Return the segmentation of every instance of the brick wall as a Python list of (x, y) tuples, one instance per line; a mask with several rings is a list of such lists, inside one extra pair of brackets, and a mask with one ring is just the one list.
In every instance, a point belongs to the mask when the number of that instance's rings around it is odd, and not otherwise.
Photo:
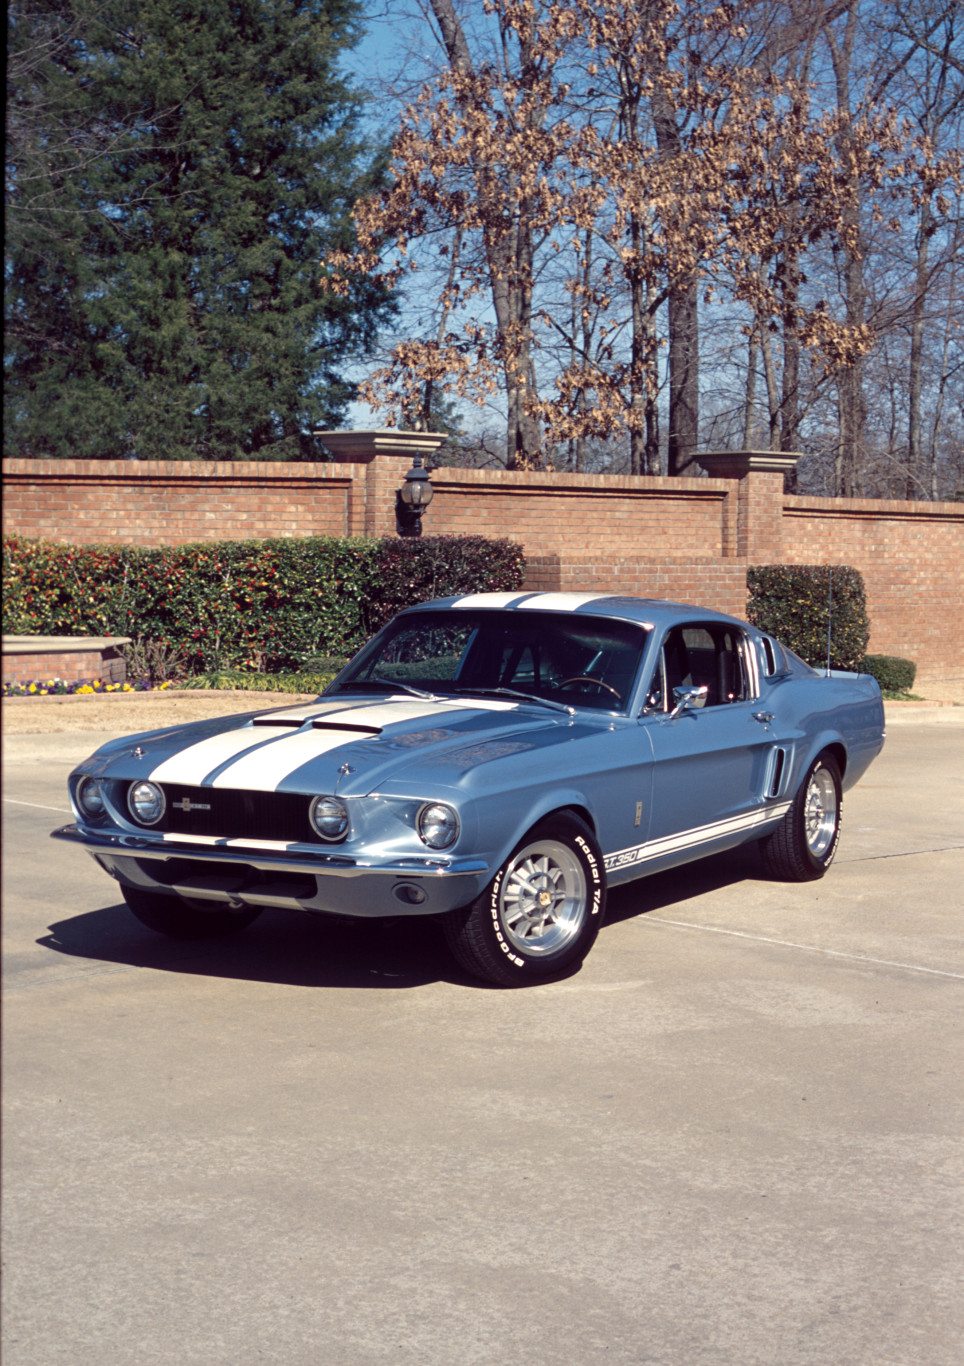
[(522, 544), (528, 558), (555, 552), (606, 563), (614, 554), (625, 558), (685, 556), (698, 546), (702, 555), (730, 554), (735, 541), (736, 513), (733, 480), (528, 473), (482, 470), (439, 469), (432, 476), (435, 495), (427, 521), (436, 533), (506, 536)]
[(674, 558), (592, 558), (554, 555), (528, 558), (525, 587), (537, 591), (597, 591), (687, 602), (738, 615), (744, 615), (746, 601), (746, 560), (694, 556)]
[[(964, 586), (964, 509), (959, 505), (784, 497), (782, 473), (751, 469), (740, 477), (682, 479), (442, 469), (433, 472), (435, 497), (423, 523), (427, 533), (506, 536), (521, 543), (529, 562), (528, 587), (627, 593), (692, 601), (740, 614), (745, 610), (745, 566), (779, 561), (852, 563), (865, 577), (872, 625), (871, 650), (914, 658), (922, 679), (964, 676), (964, 635), (958, 625)], [(394, 535), (394, 496), (409, 465), (409, 457), (380, 454), (373, 460), (332, 464), (55, 461), (4, 461), (4, 527), (9, 532), (63, 542), (173, 544), (194, 540), (322, 535)]]
[(29, 537), (82, 544), (113, 543), (151, 546), (220, 539), (365, 534), (364, 505), (357, 507), (356, 466), (257, 462), (245, 463), (83, 461), (77, 460), (35, 461), (15, 460), (4, 461), (4, 529)]
[(915, 659), (921, 680), (964, 675), (964, 632), (961, 627), (964, 598), (964, 509), (958, 504), (925, 504), (878, 500), (839, 500), (787, 496), (783, 511), (783, 560), (792, 563), (840, 563), (855, 566), (864, 576), (871, 621), (870, 651)]

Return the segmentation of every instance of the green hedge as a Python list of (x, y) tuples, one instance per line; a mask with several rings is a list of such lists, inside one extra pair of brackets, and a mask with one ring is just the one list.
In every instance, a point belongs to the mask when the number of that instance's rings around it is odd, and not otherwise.
[(878, 682), (882, 691), (893, 692), (906, 692), (912, 688), (916, 677), (916, 662), (901, 657), (882, 655), (867, 655), (862, 662), (861, 671), (871, 674)]
[(763, 565), (749, 568), (747, 578), (748, 596), (747, 617), (755, 625), (771, 634), (813, 666), (823, 667), (827, 659), (828, 612), (832, 582), (831, 667), (858, 671), (862, 666), (869, 634), (869, 623), (862, 575), (855, 568), (843, 565)]
[(249, 671), (300, 671), (308, 660), (320, 655), (349, 656), (399, 609), (434, 596), (484, 590), (514, 590), (521, 587), (525, 561), (520, 547), (507, 541), (470, 537), (392, 539), (322, 538), (205, 543), (155, 549), (62, 545), (13, 537), (3, 539), (4, 634), (72, 635), (107, 634), (130, 636), (178, 656), (189, 674), (240, 668)]

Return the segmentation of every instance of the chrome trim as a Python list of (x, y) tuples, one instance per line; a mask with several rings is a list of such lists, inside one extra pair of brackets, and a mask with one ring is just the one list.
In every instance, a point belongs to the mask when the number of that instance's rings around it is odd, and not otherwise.
[(485, 860), (465, 857), (450, 859), (414, 855), (381, 862), (366, 863), (348, 856), (339, 857), (323, 852), (308, 851), (282, 855), (267, 855), (256, 850), (174, 843), (169, 840), (162, 843), (145, 835), (116, 835), (84, 830), (75, 825), (66, 825), (51, 832), (51, 837), (84, 847), (94, 857), (101, 853), (116, 858), (172, 860), (183, 859), (206, 863), (240, 865), (267, 871), (295, 872), (310, 875), (349, 877), (371, 874), (396, 876), (427, 875), (446, 877), (472, 875), (487, 871), (489, 866)]

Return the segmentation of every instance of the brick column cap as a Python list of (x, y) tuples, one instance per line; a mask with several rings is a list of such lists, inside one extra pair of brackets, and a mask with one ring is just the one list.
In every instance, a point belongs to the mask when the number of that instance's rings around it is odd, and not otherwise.
[(738, 450), (734, 451), (713, 451), (698, 453), (696, 459), (703, 469), (711, 476), (726, 478), (743, 478), (752, 473), (783, 473), (792, 472), (801, 457), (802, 452), (779, 452), (764, 450)]
[(379, 455), (414, 458), (417, 454), (425, 459), (433, 454), (446, 439), (446, 433), (411, 431), (389, 428), (357, 430), (316, 431), (312, 434), (320, 440), (336, 461), (367, 463)]
[(2, 635), (2, 651), (4, 655), (100, 651), (125, 645), (131, 643), (131, 638), (119, 636), (96, 637), (88, 636), (71, 637), (66, 636), (14, 635)]

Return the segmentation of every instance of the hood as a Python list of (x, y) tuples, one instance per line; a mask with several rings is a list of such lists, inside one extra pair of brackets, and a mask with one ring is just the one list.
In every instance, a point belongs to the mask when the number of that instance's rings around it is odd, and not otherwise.
[(147, 778), (155, 782), (261, 791), (328, 792), (349, 796), (381, 791), (396, 776), (405, 775), (407, 787), (415, 767), (450, 785), (458, 782), (460, 775), (485, 763), (573, 736), (573, 718), (528, 704), (497, 700), (421, 700), (406, 695), (372, 699), (321, 700), (300, 706), (199, 723), (111, 742), (81, 766), (84, 772), (124, 779)]

